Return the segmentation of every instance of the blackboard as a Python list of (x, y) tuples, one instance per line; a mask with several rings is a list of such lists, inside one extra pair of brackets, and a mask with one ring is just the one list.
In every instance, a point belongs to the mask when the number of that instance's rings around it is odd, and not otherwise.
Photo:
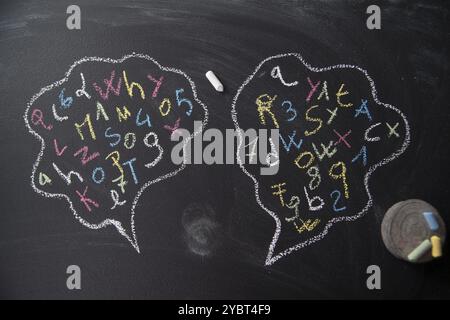
[[(66, 23), (68, 2), (3, 1), (0, 7), (0, 89), (2, 110), (0, 114), (1, 173), (0, 262), (0, 298), (64, 299), (89, 298), (255, 299), (342, 298), (450, 298), (449, 258), (445, 250), (442, 258), (425, 265), (414, 265), (397, 259), (386, 250), (381, 239), (380, 225), (386, 210), (396, 202), (414, 198), (423, 199), (438, 209), (447, 225), (448, 173), (448, 67), (448, 9), (445, 1), (381, 1), (381, 30), (369, 30), (366, 26), (368, 2), (330, 1), (77, 1), (81, 11), (81, 30), (68, 30)], [(369, 183), (373, 201), (361, 217), (333, 224), (324, 237), (274, 260), (268, 259), (269, 247), (273, 242), (276, 223), (255, 198), (254, 181), (237, 165), (187, 165), (180, 173), (149, 186), (136, 201), (134, 223), (126, 227), (128, 239), (113, 225), (98, 227), (110, 212), (89, 222), (91, 229), (84, 222), (90, 211), (78, 220), (66, 200), (46, 197), (35, 191), (30, 183), (33, 167), (41, 150), (41, 142), (30, 131), (34, 122), (39, 123), (41, 136), (50, 133), (45, 112), (50, 111), (52, 100), (67, 106), (67, 115), (80, 117), (73, 122), (83, 123), (86, 113), (75, 112), (76, 101), (83, 101), (78, 107), (89, 105), (96, 116), (96, 101), (74, 94), (81, 87), (83, 74), (92, 94), (105, 93), (107, 78), (114, 83), (121, 77), (123, 93), (135, 81), (143, 82), (149, 72), (154, 76), (145, 86), (148, 102), (166, 95), (172, 98), (174, 114), (159, 124), (158, 135), (170, 130), (163, 126), (190, 119), (208, 120), (207, 127), (223, 131), (236, 126), (231, 109), (236, 108), (239, 126), (253, 127), (258, 113), (245, 111), (242, 106), (254, 105), (259, 95), (297, 98), (308, 94), (308, 83), (319, 70), (308, 70), (303, 63), (319, 69), (337, 65), (321, 80), (328, 80), (330, 96), (336, 97), (341, 80), (362, 99), (373, 97), (370, 81), (374, 83), (377, 99), (399, 110), (394, 117), (373, 112), (386, 131), (385, 122), (399, 123), (400, 140), (369, 150), (368, 159), (382, 159), (401, 149), (398, 156), (371, 175)], [(55, 120), (56, 143), (50, 135), (42, 160), (46, 172), (53, 170), (52, 161), (76, 135), (66, 136), (67, 131), (57, 131), (61, 122)], [(122, 158), (145, 157), (149, 164), (158, 157), (158, 148), (148, 151), (148, 143), (154, 147), (154, 135), (146, 138), (144, 131), (137, 133), (136, 147)], [(356, 195), (348, 203), (349, 213), (356, 214), (366, 202), (362, 175), (351, 174), (347, 180)], [(78, 265), (82, 273), (82, 290), (68, 290), (66, 269), (69, 265)], [(370, 264), (380, 266), (382, 290), (369, 290), (366, 285), (367, 269)], [(225, 86), (224, 94), (217, 93), (203, 74), (212, 69)], [(144, 179), (150, 181), (178, 169), (168, 161)], [(279, 200), (261, 188), (262, 203), (271, 211), (279, 205)], [(132, 118), (146, 102), (138, 103), (139, 89), (134, 87)], [(277, 65), (285, 83), (302, 82), (303, 91), (284, 85), (277, 75)], [(363, 145), (355, 137), (355, 154), (345, 156), (349, 164)], [(30, 104), (42, 88), (49, 88), (36, 98), (43, 110), (33, 113), (37, 104)], [(163, 74), (165, 80), (159, 93), (153, 97), (156, 82)], [(65, 77), (75, 64), (69, 81), (48, 87)], [(107, 200), (110, 190), (100, 188), (94, 191)], [(70, 168), (70, 162), (59, 161), (58, 168), (62, 172)], [(65, 189), (64, 181), (53, 181), (51, 188)], [(352, 134), (362, 136), (364, 127), (355, 126)], [(352, 115), (350, 121), (366, 118), (368, 114)], [(104, 157), (108, 147), (106, 143), (97, 150)], [(122, 107), (130, 102), (118, 99), (113, 104)], [(131, 179), (128, 183), (135, 194), (139, 189)], [(192, 113), (182, 99), (188, 99), (194, 106)], [(76, 153), (78, 149), (69, 144), (65, 152)], [(279, 243), (289, 243), (296, 234), (291, 234)], [(116, 119), (123, 135), (129, 130)], [(268, 176), (266, 186), (280, 181)], [(344, 119), (337, 133), (345, 135)], [(108, 124), (104, 124), (98, 130), (103, 136)], [(253, 73), (255, 81), (243, 86)], [(293, 174), (282, 165), (283, 175)], [(141, 113), (141, 129), (147, 126)], [(83, 155), (82, 149), (75, 158), (79, 162)], [(295, 192), (300, 195), (303, 185), (298, 185)], [(91, 85), (94, 81), (101, 87), (98, 91)], [(117, 70), (110, 66), (124, 62)]]

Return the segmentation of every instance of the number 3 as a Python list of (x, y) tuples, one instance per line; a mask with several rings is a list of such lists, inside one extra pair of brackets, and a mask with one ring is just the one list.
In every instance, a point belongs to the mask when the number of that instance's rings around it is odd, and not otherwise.
[(293, 113), (292, 117), (286, 120), (289, 122), (293, 121), (297, 116), (297, 112), (295, 108), (293, 106), (291, 101), (287, 100), (282, 102), (282, 107), (285, 107), (286, 104), (289, 107), (286, 109), (286, 113)]

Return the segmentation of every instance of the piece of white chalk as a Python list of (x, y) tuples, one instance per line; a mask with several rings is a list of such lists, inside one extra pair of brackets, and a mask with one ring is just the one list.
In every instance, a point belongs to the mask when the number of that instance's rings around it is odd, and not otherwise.
[(209, 71), (205, 74), (207, 78), (216, 90), (216, 91), (221, 92), (225, 91), (224, 90), (224, 87), (222, 83), (220, 81), (212, 71)]

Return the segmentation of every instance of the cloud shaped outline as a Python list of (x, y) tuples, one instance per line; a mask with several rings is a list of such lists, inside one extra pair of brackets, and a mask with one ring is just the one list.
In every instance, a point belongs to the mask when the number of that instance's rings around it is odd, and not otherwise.
[(97, 224), (90, 223), (81, 217), (76, 211), (71, 200), (66, 194), (58, 193), (51, 193), (38, 189), (35, 183), (35, 175), (43, 155), (46, 146), (43, 138), (35, 131), (31, 128), (28, 118), (29, 110), (36, 100), (45, 93), (58, 87), (67, 82), (74, 68), (86, 62), (101, 62), (113, 64), (119, 64), (130, 58), (139, 58), (147, 60), (158, 66), (161, 71), (168, 72), (173, 72), (184, 76), (190, 84), (194, 99), (203, 109), (204, 115), (202, 126), (198, 127), (183, 143), (183, 150), (190, 141), (195, 136), (201, 132), (208, 122), (208, 108), (197, 96), (196, 86), (192, 79), (179, 69), (163, 66), (148, 54), (134, 53), (125, 55), (121, 58), (117, 59), (97, 57), (84, 57), (76, 61), (71, 65), (63, 78), (41, 89), (38, 93), (34, 94), (27, 104), (24, 116), (25, 125), (29, 132), (41, 142), (41, 148), (35, 161), (32, 168), (31, 179), (31, 185), (34, 191), (42, 196), (49, 198), (53, 198), (64, 199), (68, 201), (70, 209), (77, 220), (83, 225), (91, 229), (100, 229), (112, 224), (121, 235), (125, 237), (131, 244), (136, 251), (140, 254), (140, 249), (138, 244), (134, 219), (136, 206), (142, 193), (151, 185), (167, 179), (174, 176), (183, 170), (187, 166), (184, 162), (179, 168), (156, 178), (148, 181), (140, 188), (133, 199), (131, 211), (131, 235), (128, 234), (120, 221), (108, 218)]
[[(379, 101), (375, 87), (375, 83), (366, 70), (354, 65), (346, 64), (341, 64), (320, 68), (312, 66), (305, 61), (300, 53), (290, 52), (275, 55), (268, 57), (258, 64), (253, 73), (249, 76), (245, 80), (238, 90), (232, 101), (231, 110), (231, 116), (238, 134), (239, 140), (236, 155), (237, 162), (245, 174), (253, 180), (254, 186), (255, 198), (260, 207), (274, 219), (276, 224), (276, 228), (269, 247), (265, 262), (266, 266), (272, 265), (280, 259), (296, 251), (324, 238), (330, 229), (335, 223), (343, 221), (354, 221), (366, 214), (369, 209), (372, 205), (373, 201), (369, 186), (369, 179), (372, 173), (377, 169), (397, 158), (406, 150), (410, 143), (410, 128), (406, 116), (397, 108), (389, 104)], [(241, 93), (254, 77), (265, 63), (271, 60), (286, 57), (295, 57), (309, 70), (315, 72), (323, 72), (338, 69), (354, 69), (362, 73), (368, 81), (371, 89), (372, 96), (376, 104), (392, 110), (400, 115), (404, 122), (405, 128), (405, 137), (401, 147), (391, 154), (369, 168), (364, 177), (364, 186), (368, 197), (368, 201), (362, 210), (355, 214), (350, 216), (341, 216), (329, 220), (321, 233), (309, 239), (288, 248), (274, 255), (275, 248), (281, 233), (281, 222), (277, 214), (266, 207), (262, 202), (259, 195), (259, 182), (253, 175), (246, 170), (243, 162), (240, 156), (240, 150), (243, 143), (243, 139), (237, 118), (236, 103)]]

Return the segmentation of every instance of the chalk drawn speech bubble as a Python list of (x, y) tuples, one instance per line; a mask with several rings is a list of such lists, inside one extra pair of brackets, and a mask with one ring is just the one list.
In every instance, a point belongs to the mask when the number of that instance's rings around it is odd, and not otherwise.
[[(170, 138), (177, 128), (184, 128), (193, 134), (183, 141), (184, 146), (207, 125), (208, 111), (206, 105), (198, 99), (194, 82), (181, 70), (165, 67), (148, 55), (133, 53), (117, 59), (94, 57), (85, 57), (73, 63), (62, 79), (41, 89), (28, 103), (24, 116), (26, 127), (42, 144), (31, 173), (31, 185), (36, 192), (44, 197), (64, 199), (68, 201), (70, 209), (78, 221), (88, 228), (97, 229), (112, 225), (139, 251), (134, 220), (135, 211), (142, 193), (150, 186), (176, 175), (185, 168), (185, 164), (175, 165), (170, 160), (170, 152), (174, 143)], [(193, 127), (194, 120), (201, 121), (202, 127)]]
[[(393, 106), (379, 101), (374, 82), (365, 69), (352, 65), (342, 64), (322, 68), (312, 67), (297, 53), (287, 53), (269, 57), (263, 60), (239, 88), (233, 100), (231, 114), (238, 133), (239, 142), (236, 157), (241, 169), (253, 181), (256, 200), (260, 207), (275, 220), (276, 227), (268, 249), (265, 264), (270, 265), (293, 252), (324, 238), (333, 224), (342, 221), (353, 221), (364, 215), (374, 202), (369, 188), (369, 179), (374, 171), (401, 155), (410, 143), (410, 131), (408, 121), (401, 111)], [(251, 165), (241, 157), (251, 156), (252, 141), (246, 141), (242, 131), (258, 127), (268, 129), (279, 129), (280, 137), (279, 150), (272, 153), (279, 165), (279, 172), (274, 176), (260, 175), (258, 165)]]

